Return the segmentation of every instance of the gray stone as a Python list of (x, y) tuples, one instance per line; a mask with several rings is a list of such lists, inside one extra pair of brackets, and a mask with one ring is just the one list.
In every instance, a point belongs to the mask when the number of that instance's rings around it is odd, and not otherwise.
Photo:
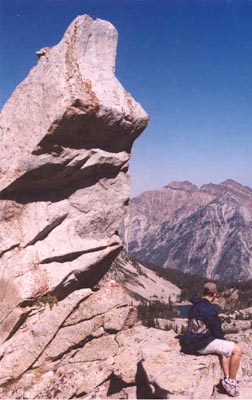
[(111, 332), (119, 331), (133, 326), (137, 320), (137, 313), (135, 307), (127, 305), (125, 305), (114, 308), (106, 313), (104, 319), (104, 325), (103, 325), (105, 330)]
[[(0, 321), (5, 320), (16, 306), (28, 303), (49, 292), (61, 299), (80, 287), (93, 287), (108, 270), (113, 260), (122, 248), (118, 230), (126, 211), (130, 191), (127, 171), (131, 148), (134, 140), (148, 124), (148, 117), (142, 108), (124, 89), (114, 75), (117, 38), (117, 32), (109, 22), (80, 15), (74, 20), (59, 43), (51, 48), (43, 48), (37, 53), (39, 57), (38, 63), (18, 87), (3, 108), (0, 116), (1, 138), (0, 183), (0, 257), (1, 291), (4, 295), (3, 301), (7, 306), (1, 307)], [(10, 296), (8, 291), (3, 291), (6, 282), (10, 282), (15, 296)], [(3, 340), (7, 335), (0, 331)], [(13, 327), (20, 320), (18, 315)]]
[(11, 380), (19, 378), (25, 371), (33, 366), (37, 360), (43, 353), (57, 334), (60, 329), (69, 316), (78, 305), (86, 297), (90, 295), (90, 289), (84, 289), (73, 293), (68, 297), (57, 304), (51, 309), (50, 309), (49, 305), (43, 310), (42, 315), (35, 315), (27, 320), (27, 321), (19, 331), (3, 344), (0, 349), (0, 385), (7, 383)]

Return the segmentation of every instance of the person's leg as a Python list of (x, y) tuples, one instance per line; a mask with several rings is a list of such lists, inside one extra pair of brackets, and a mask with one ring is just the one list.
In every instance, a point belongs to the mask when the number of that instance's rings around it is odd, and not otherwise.
[(222, 385), (230, 396), (238, 396), (239, 394), (239, 383), (236, 379), (236, 375), (239, 367), (242, 351), (241, 347), (237, 344), (234, 344), (234, 345), (231, 356), (228, 358), (224, 356), (222, 358), (222, 364), (224, 372), (226, 377), (222, 380)]
[(230, 363), (230, 357), (227, 357), (223, 355), (222, 357), (221, 355), (221, 364), (224, 374), (225, 377), (229, 377)]
[(235, 344), (234, 347), (232, 354), (230, 358), (229, 365), (229, 378), (234, 380), (236, 379), (236, 375), (240, 364), (240, 361), (242, 353), (242, 348), (237, 344)]
[(222, 366), (225, 376), (225, 377), (222, 381), (223, 386), (229, 395), (234, 396), (238, 396), (239, 394), (238, 382), (236, 380), (236, 375), (239, 367), (242, 351), (241, 347), (233, 342), (227, 341), (228, 340), (215, 339), (205, 348), (199, 351), (200, 354), (206, 354), (213, 353), (221, 355), (221, 360)]

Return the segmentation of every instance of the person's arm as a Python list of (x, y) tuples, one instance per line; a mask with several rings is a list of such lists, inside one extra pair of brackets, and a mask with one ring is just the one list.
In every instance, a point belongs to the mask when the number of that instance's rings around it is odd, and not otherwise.
[(206, 318), (206, 323), (209, 330), (212, 336), (218, 339), (225, 339), (223, 330), (222, 329), (221, 325), (221, 321), (218, 315), (217, 308), (216, 308), (213, 306), (212, 306)]

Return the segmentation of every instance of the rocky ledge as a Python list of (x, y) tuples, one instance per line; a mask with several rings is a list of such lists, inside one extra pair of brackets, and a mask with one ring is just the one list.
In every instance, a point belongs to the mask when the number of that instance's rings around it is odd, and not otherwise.
[(214, 356), (201, 357), (184, 355), (181, 351), (175, 331), (165, 331), (145, 327), (136, 322), (136, 309), (130, 304), (131, 299), (120, 284), (111, 281), (95, 293), (86, 288), (73, 293), (59, 303), (50, 298), (35, 305), (27, 321), (19, 331), (18, 337), (14, 336), (2, 345), (0, 354), (1, 362), (0, 378), (1, 388), (1, 398), (22, 398), (26, 399), (55, 398), (165, 398), (209, 398), (220, 377), (220, 370), (218, 358)]

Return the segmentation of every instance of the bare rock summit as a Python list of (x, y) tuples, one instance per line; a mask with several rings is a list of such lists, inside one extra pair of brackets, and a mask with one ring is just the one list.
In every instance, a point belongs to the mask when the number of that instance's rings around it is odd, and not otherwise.
[(93, 287), (106, 272), (122, 247), (118, 234), (118, 228), (125, 214), (129, 198), (129, 177), (127, 173), (131, 147), (135, 138), (141, 133), (148, 123), (148, 116), (142, 108), (121, 85), (114, 75), (117, 38), (117, 30), (108, 22), (84, 15), (76, 18), (69, 27), (59, 44), (51, 48), (46, 47), (38, 51), (38, 63), (29, 73), (27, 77), (16, 89), (0, 113), (0, 265), (1, 291), (0, 298), (1, 308), (0, 343), (11, 337), (27, 317), (35, 300), (49, 294), (61, 300), (77, 289)]

